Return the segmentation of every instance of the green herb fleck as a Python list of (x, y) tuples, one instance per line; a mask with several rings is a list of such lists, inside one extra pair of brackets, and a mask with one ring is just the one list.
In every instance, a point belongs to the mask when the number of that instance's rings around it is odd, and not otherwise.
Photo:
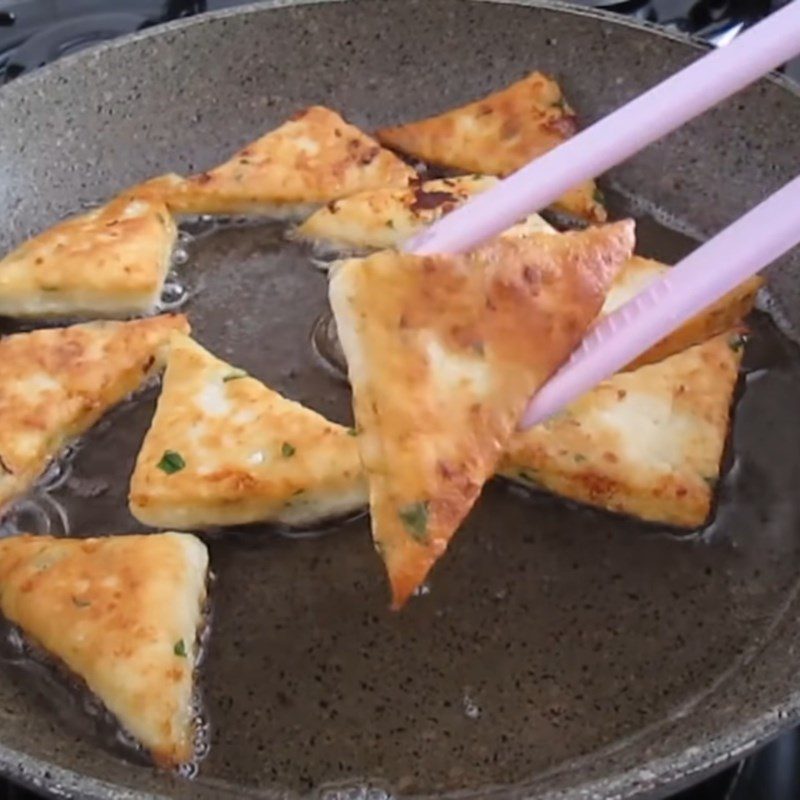
[(354, 437), (358, 436), (358, 432), (357, 428), (351, 427), (352, 428), (348, 428), (347, 433), (348, 436)]
[(593, 192), (592, 198), (595, 203), (602, 205), (605, 203), (605, 197), (603, 193), (600, 189), (596, 187)]
[(536, 471), (531, 469), (521, 469), (518, 473), (518, 477), (527, 482), (534, 483), (538, 483), (538, 475)]
[(281, 449), (281, 453), (283, 457), (288, 458), (293, 456), (296, 452), (296, 448), (292, 444), (288, 442), (283, 442)]
[(428, 544), (427, 528), (428, 516), (428, 502), (415, 502), (402, 507), (398, 512), (400, 519), (414, 540), (421, 544)]
[(738, 352), (742, 350), (746, 344), (747, 340), (746, 336), (739, 334), (734, 334), (729, 340), (729, 346), (733, 352)]
[(166, 450), (163, 455), (157, 466), (160, 469), (167, 474), (173, 474), (183, 469), (186, 465), (186, 464), (182, 456), (178, 453), (174, 451)]
[(234, 370), (234, 371), (226, 375), (222, 379), (224, 383), (242, 378), (247, 377), (247, 373), (243, 370)]
[(586, 461), (588, 459), (584, 455), (579, 453), (575, 453), (573, 457), (576, 464), (577, 463), (582, 463)]
[(186, 658), (187, 654), (186, 646), (184, 640), (181, 638), (174, 644), (173, 651), (176, 656)]
[(72, 601), (75, 606), (79, 608), (84, 608), (89, 606), (92, 604), (87, 600), (86, 600), (73, 596)]
[(566, 110), (566, 102), (563, 97), (559, 97), (559, 98), (552, 102), (550, 106), (558, 108), (562, 110)]
[(717, 480), (717, 476), (703, 476), (704, 482), (712, 489), (716, 488)]
[(395, 224), (393, 220), (390, 219), (386, 221), (386, 227), (390, 229), (395, 229)]
[(301, 488), (294, 491), (292, 497), (296, 497), (303, 494), (305, 490)]

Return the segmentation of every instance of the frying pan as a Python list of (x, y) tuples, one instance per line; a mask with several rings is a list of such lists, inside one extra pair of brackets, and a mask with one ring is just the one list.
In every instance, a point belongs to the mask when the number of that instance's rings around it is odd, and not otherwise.
[[(491, 483), (432, 579), (430, 591), (399, 614), (388, 613), (386, 587), (363, 517), (312, 537), (259, 528), (208, 537), (214, 573), (212, 633), (201, 674), (211, 747), (193, 781), (158, 772), (110, 746), (107, 729), (72, 710), (76, 704), (7, 655), (0, 676), (0, 769), (12, 778), (59, 796), (98, 798), (385, 797), (622, 798), (663, 796), (746, 754), (800, 719), (797, 666), (800, 643), (800, 515), (794, 477), (800, 469), (800, 367), (792, 333), (800, 318), (799, 253), (774, 268), (766, 302), (773, 316), (755, 319), (719, 504), (709, 528), (688, 536)], [(347, 2), (273, 2), (161, 28), (62, 61), (0, 90), (0, 247), (5, 248), (70, 212), (158, 172), (203, 170), (310, 102), (329, 104), (365, 128), (434, 113), (505, 84), (536, 68), (556, 74), (586, 120), (602, 115), (697, 56), (697, 44), (595, 12), (579, 12), (555, 4), (438, 0), (354, 0)], [(190, 297), (187, 307), (199, 342), (283, 392), (344, 423), (350, 420), (348, 389), (313, 353), (308, 335), (325, 306), (325, 277), (309, 266), (309, 253), (268, 223), (195, 227), (183, 273)], [(691, 242), (663, 229), (661, 222), (698, 237), (708, 236), (794, 175), (800, 160), (800, 102), (789, 84), (769, 78), (642, 154), (606, 178), (618, 212), (639, 215), (642, 254), (674, 260)], [(51, 513), (50, 524), (83, 536), (141, 530), (125, 509), (126, 483), (156, 398), (154, 389), (123, 406), (89, 435), (72, 458), (70, 480), (37, 503), (66, 509), (66, 523)]]

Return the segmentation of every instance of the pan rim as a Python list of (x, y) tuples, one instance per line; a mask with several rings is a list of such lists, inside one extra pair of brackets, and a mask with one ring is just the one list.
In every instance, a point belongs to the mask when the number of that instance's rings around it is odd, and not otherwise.
[[(510, 798), (535, 797), (539, 800), (564, 800), (568, 797), (611, 798), (663, 797), (714, 772), (758, 749), (783, 731), (800, 722), (800, 691), (800, 687), (787, 692), (784, 701), (770, 709), (751, 716), (734, 730), (714, 742), (715, 756), (703, 747), (691, 744), (677, 748), (665, 756), (650, 760), (634, 768), (620, 769), (610, 775), (590, 780), (570, 789), (558, 789), (537, 793), (537, 785), (543, 780), (573, 768), (577, 764), (626, 747), (635, 739), (649, 734), (670, 722), (672, 717), (663, 719), (623, 740), (567, 763), (560, 764), (521, 783), (450, 792), (435, 796), (440, 800), (455, 800), (459, 798)], [(106, 52), (198, 26), (213, 25), (228, 18), (241, 17), (298, 6), (344, 3), (349, 0), (262, 0), (244, 5), (151, 27), (68, 56), (0, 88), (0, 108), (4, 100), (36, 88), (37, 83), (50, 80), (52, 74), (88, 67), (105, 57)], [(91, 800), (170, 800), (166, 795), (140, 791), (83, 774), (0, 744), (0, 773), (29, 788), (56, 798), (79, 796)], [(693, 36), (662, 29), (652, 23), (637, 21), (597, 8), (581, 8), (556, 0), (462, 0), (462, 2), (511, 5), (557, 12), (601, 21), (667, 39), (701, 52), (712, 48)], [(800, 604), (800, 577), (771, 623), (772, 630), (733, 665), (740, 668), (750, 663), (775, 641), (775, 630)], [(772, 73), (761, 80), (775, 85), (800, 100), (800, 85), (782, 74)], [(277, 797), (274, 787), (236, 791), (236, 797)], [(227, 795), (233, 789), (201, 776), (196, 781), (198, 785)], [(719, 690), (733, 673), (730, 668), (705, 694)], [(377, 3), (383, 0), (362, 0)]]
[[(45, 79), (54, 71), (63, 71), (64, 67), (87, 65), (101, 57), (107, 52), (146, 40), (200, 25), (213, 24), (228, 18), (245, 16), (291, 7), (350, 2), (352, 0), (256, 0), (239, 6), (163, 23), (95, 45), (89, 49), (69, 54), (28, 74), (23, 74), (11, 83), (0, 87), (0, 101), (8, 94)], [(517, 6), (555, 11), (575, 16), (590, 18), (643, 32), (688, 46), (699, 52), (711, 50), (712, 46), (698, 37), (680, 32), (668, 30), (648, 21), (636, 20), (595, 7), (578, 7), (562, 0), (459, 0), (462, 2)], [(800, 99), (800, 84), (780, 73), (773, 71), (759, 80), (774, 83)], [(385, 0), (362, 0), (362, 2), (381, 3)]]

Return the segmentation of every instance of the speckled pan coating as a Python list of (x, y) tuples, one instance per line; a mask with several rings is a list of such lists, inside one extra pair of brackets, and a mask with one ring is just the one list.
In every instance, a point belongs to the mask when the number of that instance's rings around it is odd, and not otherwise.
[[(293, 542), (258, 532), (210, 545), (216, 573), (214, 634), (203, 676), (213, 729), (211, 753), (193, 784), (127, 763), (63, 726), (39, 700), (34, 686), (5, 670), (0, 676), (0, 771), (65, 798), (275, 798), (315, 785), (318, 796), (379, 799), (384, 788), (399, 794), (556, 798), (659, 796), (745, 752), (800, 718), (798, 687), (800, 519), (779, 501), (794, 489), (790, 477), (764, 486), (769, 462), (785, 458), (788, 473), (800, 469), (796, 427), (780, 425), (746, 393), (736, 424), (737, 482), (748, 511), (729, 513), (703, 541), (683, 542), (607, 515), (519, 497), (492, 485), (434, 578), (433, 591), (398, 616), (387, 613), (384, 580), (362, 520), (320, 541)], [(173, 26), (61, 62), (0, 91), (0, 249), (79, 206), (156, 172), (203, 169), (307, 103), (321, 102), (340, 109), (367, 128), (444, 109), (539, 68), (555, 73), (586, 119), (600, 116), (696, 56), (690, 44), (596, 14), (462, 0), (358, 0), (323, 4), (274, 3)], [(199, 339), (290, 395), (344, 422), (348, 414), (347, 392), (312, 360), (305, 336), (324, 305), (325, 281), (269, 228), (218, 233), (193, 252), (191, 281), (201, 290), (189, 308)], [(789, 86), (767, 80), (617, 170), (614, 179), (706, 236), (794, 175), (800, 160), (800, 102)], [(91, 504), (66, 497), (74, 528), (88, 534), (137, 528), (123, 510), (126, 477), (152, 409), (152, 397), (117, 413), (113, 424), (94, 433), (74, 464), (78, 475), (110, 477), (111, 489)], [(774, 295), (788, 322), (800, 323), (799, 253), (773, 274)], [(787, 409), (800, 403), (798, 380), (780, 383)]]

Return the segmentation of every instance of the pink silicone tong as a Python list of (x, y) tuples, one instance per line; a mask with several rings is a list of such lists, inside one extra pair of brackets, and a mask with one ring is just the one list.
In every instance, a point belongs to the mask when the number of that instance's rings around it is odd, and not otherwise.
[[(795, 0), (721, 49), (713, 51), (475, 198), (408, 242), (405, 249), (413, 253), (461, 252), (502, 231), (529, 214), (543, 208), (572, 187), (607, 170), (739, 90), (800, 52), (800, 0)], [(523, 429), (540, 422), (618, 370), (703, 309), (800, 242), (800, 181), (798, 177), (714, 238), (597, 325), (568, 362), (534, 397), (522, 420)]]

